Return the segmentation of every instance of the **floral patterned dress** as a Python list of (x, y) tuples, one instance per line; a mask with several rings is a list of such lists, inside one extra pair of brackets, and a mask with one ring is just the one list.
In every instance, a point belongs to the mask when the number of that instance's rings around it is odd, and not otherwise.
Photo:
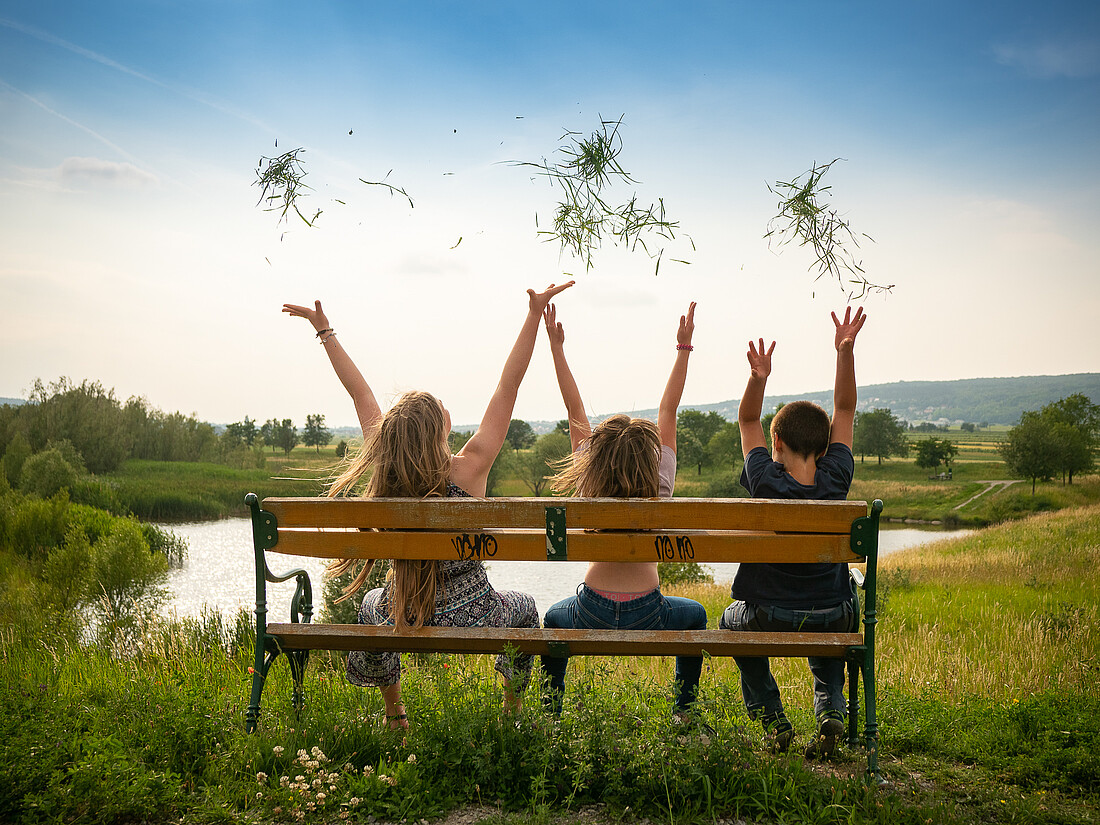
[[(442, 584), (437, 590), (435, 615), (425, 624), (432, 626), (469, 627), (507, 627), (534, 628), (540, 625), (534, 598), (526, 593), (515, 591), (496, 591), (489, 582), (481, 560), (439, 561)], [(398, 683), (401, 671), (400, 654), (394, 652), (352, 651), (347, 658), (348, 680), (357, 685), (384, 687)], [(390, 608), (391, 582), (367, 593), (358, 612), (358, 623), (368, 625), (393, 625)], [(532, 669), (533, 656), (522, 654), (514, 657), (498, 656), (494, 667), (520, 690), (526, 686)], [(456, 485), (448, 483), (447, 497), (469, 497), (468, 493)]]

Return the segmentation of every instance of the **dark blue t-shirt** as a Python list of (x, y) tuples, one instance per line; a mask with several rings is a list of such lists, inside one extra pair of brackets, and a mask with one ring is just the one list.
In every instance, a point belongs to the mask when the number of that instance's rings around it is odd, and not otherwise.
[[(737, 571), (732, 588), (732, 598), (755, 604), (803, 610), (833, 607), (851, 598), (848, 565), (843, 563), (742, 563)], [(746, 458), (740, 482), (752, 497), (771, 499), (845, 500), (855, 471), (852, 451), (844, 444), (833, 442), (816, 464), (815, 484), (807, 486), (797, 481), (762, 447), (754, 448)]]

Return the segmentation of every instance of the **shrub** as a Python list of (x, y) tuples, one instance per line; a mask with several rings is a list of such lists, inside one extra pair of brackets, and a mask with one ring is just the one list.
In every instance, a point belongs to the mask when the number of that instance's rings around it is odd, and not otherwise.
[(696, 563), (688, 562), (659, 562), (658, 567), (659, 576), (662, 585), (668, 586), (699, 583), (713, 584), (714, 579), (708, 568)]
[(54, 446), (27, 458), (21, 469), (19, 484), (19, 489), (23, 492), (45, 498), (55, 495), (64, 489), (70, 490), (75, 486), (78, 476), (77, 470), (66, 460), (61, 450)]

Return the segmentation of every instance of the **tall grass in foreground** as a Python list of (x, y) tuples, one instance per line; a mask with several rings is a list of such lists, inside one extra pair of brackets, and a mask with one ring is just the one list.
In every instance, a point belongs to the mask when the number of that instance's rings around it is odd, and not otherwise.
[[(549, 822), (549, 815), (601, 801), (617, 816), (642, 815), (654, 821), (704, 822), (733, 817), (752, 822), (847, 823), (1009, 822), (1082, 823), (1100, 819), (1100, 694), (1097, 679), (1096, 603), (1100, 584), (1100, 506), (1036, 518), (888, 557), (882, 566), (884, 602), (879, 627), (881, 765), (893, 786), (871, 790), (862, 783), (863, 753), (845, 751), (825, 765), (767, 754), (742, 708), (736, 667), (730, 660), (707, 659), (702, 685), (703, 714), (714, 735), (675, 726), (670, 713), (672, 660), (578, 658), (570, 663), (565, 712), (557, 722), (541, 712), (534, 690), (519, 718), (502, 717), (500, 684), (489, 657), (407, 657), (403, 686), (413, 724), (404, 739), (383, 730), (378, 692), (349, 686), (335, 654), (314, 655), (306, 676), (307, 706), (299, 719), (292, 713), (287, 665), (279, 661), (270, 673), (259, 732), (246, 736), (242, 724), (251, 678), (251, 617), (217, 617), (148, 627), (137, 653), (127, 658), (1, 631), (0, 820), (18, 822), (245, 821), (410, 821), (468, 804), (503, 805), (496, 822)], [(810, 677), (804, 661), (772, 661), (802, 746), (813, 726)], [(702, 599), (714, 622), (729, 600), (724, 588), (694, 585), (678, 591)]]

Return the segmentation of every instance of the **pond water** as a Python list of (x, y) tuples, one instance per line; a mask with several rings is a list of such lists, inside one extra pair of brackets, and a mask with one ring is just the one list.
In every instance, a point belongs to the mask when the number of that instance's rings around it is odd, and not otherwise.
[[(168, 529), (185, 538), (189, 547), (188, 558), (182, 568), (171, 571), (167, 585), (174, 598), (165, 611), (180, 616), (200, 617), (204, 605), (228, 615), (243, 607), (251, 613), (255, 605), (255, 580), (250, 519), (235, 518), (217, 521), (164, 525)], [(573, 594), (584, 575), (586, 562), (564, 562), (554, 565), (537, 562), (512, 562), (494, 561), (487, 565), (490, 580), (497, 589), (515, 589), (533, 594), (541, 616), (555, 602)], [(880, 531), (880, 556), (929, 543), (949, 535), (961, 535), (966, 532), (884, 525)], [(268, 562), (276, 576), (298, 567), (307, 570), (313, 583), (315, 604), (321, 604), (321, 576), (325, 564), (323, 560), (271, 554)], [(268, 586), (268, 602), (273, 620), (282, 621), (294, 589), (294, 581)], [(717, 582), (731, 582), (737, 568), (737, 564), (708, 564)]]

